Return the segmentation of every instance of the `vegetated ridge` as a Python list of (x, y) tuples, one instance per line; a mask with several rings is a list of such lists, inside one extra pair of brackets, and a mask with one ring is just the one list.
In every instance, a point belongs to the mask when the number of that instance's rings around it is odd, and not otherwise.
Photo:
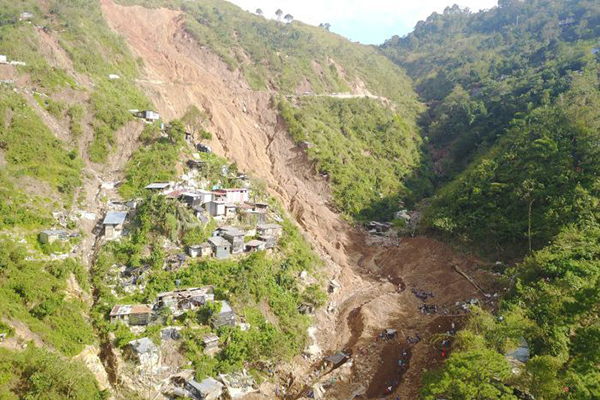
[[(326, 389), (326, 398), (401, 396), (433, 398), (509, 398), (529, 393), (539, 398), (594, 398), (597, 394), (598, 270), (596, 248), (598, 93), (598, 9), (593, 2), (502, 1), (499, 8), (475, 14), (453, 7), (420, 23), (410, 36), (390, 40), (381, 49), (354, 44), (324, 29), (293, 22), (270, 21), (221, 1), (47, 1), (0, 2), (0, 53), (27, 64), (1, 65), (0, 137), (1, 283), (0, 358), (7, 372), (0, 375), (0, 397), (99, 398), (136, 398), (159, 394), (158, 376), (146, 375), (125, 357), (128, 341), (145, 336), (164, 347), (159, 329), (171, 323), (182, 329), (181, 345), (162, 349), (171, 356), (160, 360), (176, 372), (190, 362), (196, 379), (249, 368), (265, 395), (297, 398)], [(239, 176), (250, 175), (253, 201), (267, 201), (286, 232), (273, 255), (257, 254), (231, 261), (189, 260), (181, 270), (169, 270), (181, 250), (205, 241), (217, 225), (201, 223), (187, 208), (164, 196), (149, 196), (144, 187), (151, 182), (188, 179), (196, 150), (182, 138), (189, 131), (216, 154), (198, 154), (204, 186), (239, 187)], [(229, 300), (251, 329), (210, 329), (206, 317), (219, 310), (209, 307), (174, 318), (164, 315), (142, 333), (108, 321), (108, 313), (115, 304), (151, 303), (159, 291), (213, 284), (216, 298)], [(526, 261), (492, 266), (475, 256), (459, 255), (447, 245), (424, 236), (415, 238), (368, 234), (347, 221), (391, 220), (401, 208), (418, 209), (409, 228), (402, 219), (393, 223), (402, 233), (428, 232), (500, 259)], [(116, 242), (105, 242), (97, 223), (126, 199), (142, 199), (128, 226), (129, 235)], [(352, 354), (352, 364), (321, 376), (321, 360), (339, 349)], [(526, 341), (533, 357), (513, 372), (504, 354)], [(78, 233), (65, 242), (40, 243), (37, 233), (52, 226)], [(170, 130), (136, 121), (130, 109), (156, 109)], [(215, 332), (224, 346), (217, 357), (205, 356), (200, 336)], [(121, 266), (140, 275), (132, 293), (122, 285)], [(315, 317), (302, 316), (298, 309), (307, 304), (318, 306)], [(378, 339), (384, 328), (396, 328), (398, 336), (388, 341)], [(323, 295), (333, 277), (342, 289)], [(466, 301), (484, 306), (466, 312)], [(417, 100), (410, 78), (428, 110)], [(311, 359), (297, 354), (317, 349)], [(495, 295), (510, 290), (502, 302)]]

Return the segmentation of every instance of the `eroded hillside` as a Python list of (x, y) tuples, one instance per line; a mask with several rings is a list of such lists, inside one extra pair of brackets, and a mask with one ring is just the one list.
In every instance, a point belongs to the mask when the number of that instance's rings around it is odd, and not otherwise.
[[(204, 235), (175, 219), (194, 225), (194, 219), (171, 202), (147, 198), (140, 212), (146, 219), (133, 221), (131, 236), (120, 244), (106, 243), (100, 226), (106, 212), (124, 208), (122, 193), (139, 195), (151, 177), (177, 181), (190, 171), (185, 164), (193, 150), (154, 126), (135, 119), (129, 109), (155, 108), (166, 122), (176, 125), (194, 106), (207, 116), (203, 126), (213, 137), (205, 140), (218, 156), (206, 157), (220, 171), (227, 166), (260, 179), (300, 226), (304, 239), (293, 236), (292, 225), (287, 226), (298, 254), (310, 261), (303, 239), (313, 244), (326, 266), (317, 272), (325, 291), (331, 279), (340, 283), (315, 315), (305, 355), (274, 366), (274, 374), (261, 387), (262, 397), (301, 398), (316, 388), (327, 388), (326, 398), (379, 397), (394, 393), (416, 397), (423, 369), (442, 363), (435, 339), (463, 324), (466, 299), (483, 302), (491, 287), (477, 288), (453, 267), (479, 279), (478, 259), (454, 254), (450, 247), (432, 239), (372, 235), (348, 223), (332, 181), (354, 159), (363, 163), (356, 177), (369, 171), (368, 163), (394, 156), (394, 162), (380, 164), (386, 178), (370, 196), (390, 197), (387, 207), (397, 207), (403, 185), (397, 182), (388, 193), (377, 193), (396, 174), (404, 176), (419, 165), (419, 138), (414, 119), (420, 107), (404, 73), (371, 47), (354, 45), (340, 37), (308, 27), (265, 22), (270, 33), (282, 41), (293, 31), (325, 41), (308, 70), (294, 70), (293, 79), (275, 69), (259, 70), (259, 86), (245, 66), (255, 68), (266, 60), (243, 56), (247, 38), (236, 43), (234, 32), (222, 43), (204, 44), (193, 9), (127, 6), (104, 0), (97, 2), (26, 2), (34, 17), (22, 21), (19, 7), (10, 8), (10, 21), (2, 27), (2, 43), (10, 57), (21, 57), (28, 65), (0, 65), (0, 78), (5, 79), (7, 104), (2, 103), (1, 160), (7, 174), (2, 180), (2, 209), (22, 219), (3, 221), (3, 232), (11, 243), (20, 240), (23, 247), (7, 245), (1, 277), (7, 306), (0, 327), (12, 333), (0, 346), (11, 350), (2, 354), (17, 372), (7, 385), (15, 393), (42, 390), (30, 377), (23, 347), (31, 340), (42, 350), (30, 359), (53, 360), (54, 354), (83, 361), (100, 385), (88, 374), (56, 386), (56, 392), (68, 397), (74, 385), (82, 390), (74, 396), (103, 396), (98, 388), (120, 399), (146, 395), (146, 378), (122, 358), (120, 349), (132, 335), (129, 330), (108, 322), (108, 313), (118, 301), (152, 302), (157, 291), (174, 289), (181, 281), (206, 283), (206, 264), (195, 264), (188, 272), (162, 273), (165, 255), (158, 242), (175, 256), (189, 233)], [(305, 137), (335, 152), (328, 160), (331, 176), (322, 176), (324, 158), (309, 156), (287, 129), (294, 120), (280, 117), (282, 101), (294, 110), (307, 110), (311, 98), (303, 99), (306, 91), (317, 106), (330, 103), (328, 133), (344, 135), (343, 112), (357, 112), (353, 130), (376, 127), (364, 144), (356, 137), (348, 160), (335, 146), (335, 138), (320, 143), (318, 106), (307, 114)], [(293, 297), (290, 322), (306, 321), (298, 315), (296, 285), (301, 276), (286, 276), (287, 257), (299, 267), (292, 244), (278, 260), (253, 257), (246, 266), (268, 269), (253, 285), (293, 285), (277, 293)], [(110, 280), (120, 268), (147, 268), (142, 261), (153, 266), (153, 279), (141, 291), (127, 294)], [(270, 323), (278, 327), (270, 340), (286, 331), (300, 344), (306, 332), (288, 332), (266, 301), (260, 301), (252, 332), (271, 332)], [(68, 240), (69, 246), (45, 246), (36, 240), (39, 229), (63, 227), (81, 234)], [(174, 348), (167, 362), (177, 366), (191, 360), (200, 375), (211, 362), (200, 353)], [(352, 362), (323, 376), (320, 371), (323, 358), (341, 350), (353, 355)], [(287, 64), (285, 54), (266, 48), (289, 71), (307, 56), (305, 47)], [(20, 271), (29, 269), (45, 278), (37, 293), (34, 275), (22, 276)], [(376, 117), (368, 127), (360, 125), (360, 115), (373, 110)], [(34, 152), (21, 127), (25, 125), (40, 144)], [(390, 342), (377, 339), (386, 328), (399, 332)], [(230, 41), (236, 44), (234, 64), (222, 47)], [(380, 133), (391, 146), (368, 149)], [(243, 11), (222, 6), (236, 18), (246, 18)], [(263, 25), (258, 17), (250, 16), (253, 30)], [(352, 184), (341, 195), (353, 196)], [(148, 389), (152, 396), (160, 392), (158, 386)]]
[[(294, 143), (277, 114), (277, 91), (252, 91), (239, 70), (231, 71), (227, 64), (205, 47), (201, 47), (185, 29), (183, 16), (180, 12), (162, 8), (149, 9), (139, 6), (121, 6), (109, 0), (102, 0), (103, 11), (111, 27), (125, 37), (134, 54), (144, 60), (144, 77), (138, 83), (157, 106), (160, 112), (171, 118), (182, 116), (190, 105), (202, 106), (210, 117), (211, 129), (217, 136), (211, 143), (216, 152), (236, 162), (240, 169), (258, 175), (267, 182), (271, 192), (279, 198), (301, 226), (307, 238), (319, 248), (322, 256), (329, 260), (326, 275), (340, 281), (343, 289), (332, 297), (333, 312), (320, 311), (317, 315), (317, 336), (319, 346), (326, 352), (370, 346), (381, 329), (391, 326), (404, 331), (402, 341), (408, 334), (428, 336), (448, 327), (453, 317), (443, 317), (434, 324), (432, 317), (420, 315), (418, 302), (410, 291), (398, 291), (398, 286), (426, 289), (440, 295), (440, 307), (478, 296), (477, 291), (450, 267), (457, 263), (471, 272), (477, 264), (467, 259), (457, 258), (443, 244), (425, 239), (400, 244), (393, 239), (391, 249), (365, 243), (365, 234), (354, 228), (330, 207), (331, 200), (327, 181), (316, 174), (301, 148)], [(398, 386), (405, 371), (397, 371), (395, 358), (389, 358), (385, 368), (373, 368), (387, 349), (375, 346), (368, 361), (355, 360), (354, 376), (370, 376), (374, 384), (366, 386), (361, 382), (341, 386), (331, 393), (332, 398), (342, 398), (368, 389), (368, 397), (382, 395), (387, 385)], [(435, 357), (428, 345), (421, 344), (414, 347), (409, 345), (414, 358), (401, 388), (400, 393), (417, 393), (421, 367), (430, 365)], [(309, 383), (303, 376), (309, 373), (312, 366), (299, 358), (294, 375), (301, 377), (293, 386), (294, 391)], [(394, 266), (404, 264), (414, 266), (399, 274)]]

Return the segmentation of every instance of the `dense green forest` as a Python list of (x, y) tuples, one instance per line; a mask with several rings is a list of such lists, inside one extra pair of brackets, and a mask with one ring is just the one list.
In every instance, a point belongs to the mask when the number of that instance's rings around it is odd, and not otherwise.
[[(495, 258), (526, 259), (503, 272), (516, 281), (513, 290), (502, 302), (496, 316), (477, 309), (455, 341), (454, 350), (444, 367), (425, 376), (423, 398), (522, 398), (524, 392), (542, 399), (572, 398), (589, 399), (600, 396), (598, 368), (600, 331), (599, 311), (600, 295), (598, 216), (600, 171), (598, 165), (600, 130), (600, 5), (593, 1), (500, 1), (498, 7), (478, 14), (454, 6), (417, 24), (416, 30), (403, 38), (395, 37), (384, 44), (381, 49), (409, 73), (421, 98), (429, 105), (420, 121), (435, 167), (439, 188), (425, 212), (425, 226)], [(533, 355), (520, 374), (514, 375), (503, 355), (525, 339)]]
[(394, 37), (383, 45), (383, 51), (405, 68), (415, 82), (415, 87), (429, 107), (421, 122), (441, 184), (451, 182), (437, 196), (429, 216), (431, 226), (470, 242), (484, 242), (492, 252), (509, 246), (517, 252), (525, 250), (530, 238), (534, 249), (542, 246), (566, 224), (577, 218), (579, 202), (573, 201), (573, 195), (592, 195), (596, 171), (593, 164), (594, 132), (597, 127), (597, 101), (598, 39), (600, 35), (600, 8), (595, 1), (502, 1), (500, 6), (485, 12), (472, 13), (454, 6), (419, 23), (413, 32), (403, 38)]
[(420, 196), (432, 190), (425, 169), (418, 171), (419, 166), (427, 163), (421, 159), (421, 142), (414, 132), (413, 122), (404, 118), (376, 100), (366, 98), (345, 100), (323, 97), (307, 97), (300, 99), (295, 106), (284, 100), (279, 102), (279, 110), (292, 137), (299, 143), (308, 143), (307, 156), (315, 162), (316, 171), (328, 177), (335, 204), (343, 213), (358, 220), (380, 219), (389, 220), (400, 207), (400, 203), (415, 197), (411, 189), (417, 189)]

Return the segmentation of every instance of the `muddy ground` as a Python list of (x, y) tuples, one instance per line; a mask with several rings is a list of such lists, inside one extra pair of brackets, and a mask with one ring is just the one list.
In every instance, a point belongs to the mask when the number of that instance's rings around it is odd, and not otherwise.
[[(276, 93), (268, 91), (256, 92), (250, 89), (239, 70), (232, 70), (208, 49), (198, 46), (185, 30), (180, 12), (159, 8), (149, 9), (117, 5), (112, 0), (101, 0), (103, 13), (112, 29), (123, 36), (134, 54), (144, 61), (144, 76), (137, 82), (166, 119), (181, 117), (191, 104), (203, 108), (210, 117), (209, 130), (215, 134), (210, 144), (216, 153), (236, 162), (240, 170), (262, 179), (273, 194), (296, 219), (304, 234), (326, 262), (324, 273), (328, 279), (336, 278), (343, 287), (330, 298), (334, 311), (319, 310), (316, 317), (316, 340), (324, 357), (340, 349), (353, 353), (352, 366), (344, 379), (333, 384), (325, 395), (330, 399), (382, 398), (388, 387), (392, 386), (391, 398), (416, 398), (423, 370), (431, 368), (443, 361), (435, 336), (461, 324), (465, 312), (454, 304), (472, 298), (484, 299), (483, 295), (466, 279), (454, 270), (455, 265), (480, 283), (489, 281), (490, 277), (478, 269), (479, 262), (475, 258), (456, 254), (449, 246), (428, 237), (392, 239), (374, 243), (366, 233), (354, 228), (328, 206), (330, 198), (327, 182), (316, 175), (302, 150), (293, 143), (275, 109)], [(279, 386), (289, 386), (287, 398), (300, 398), (315, 379), (314, 370), (321, 360), (298, 356), (293, 363), (278, 366)], [(397, 329), (398, 337), (390, 341), (377, 339), (380, 332), (387, 328)], [(420, 309), (425, 304), (438, 306), (437, 314), (424, 314)], [(423, 301), (415, 296), (412, 290), (432, 292), (433, 296)], [(253, 398), (273, 398), (275, 393), (267, 393)], [(418, 334), (421, 339), (418, 343), (409, 343), (408, 338), (415, 339)], [(364, 88), (354, 94), (364, 94)], [(350, 87), (361, 86), (351, 82)], [(404, 365), (397, 366), (400, 358)]]

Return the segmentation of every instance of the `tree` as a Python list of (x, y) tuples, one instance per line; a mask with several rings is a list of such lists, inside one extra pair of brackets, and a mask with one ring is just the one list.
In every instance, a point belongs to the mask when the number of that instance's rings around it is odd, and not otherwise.
[(167, 134), (169, 138), (172, 143), (179, 143), (183, 140), (185, 132), (185, 127), (183, 123), (179, 120), (175, 120), (171, 122), (170, 126), (167, 131)]
[(186, 129), (191, 132), (194, 136), (198, 136), (204, 129), (205, 124), (208, 119), (208, 115), (204, 110), (200, 110), (197, 106), (190, 106), (186, 111), (181, 120), (184, 124)]
[(263, 12), (262, 9), (258, 8), (256, 11), (256, 14), (260, 16), (263, 16)]
[(477, 349), (466, 352), (458, 352), (451, 355), (443, 369), (426, 375), (424, 379), (424, 385), (422, 393), (424, 399), (437, 399), (442, 397), (452, 399), (493, 399), (497, 398), (508, 399), (518, 399), (508, 391), (510, 390), (496, 381), (508, 378), (511, 374), (510, 368), (503, 356), (494, 350), (484, 349)]
[(283, 15), (283, 11), (281, 9), (277, 9), (275, 13), (277, 17), (278, 20), (280, 20), (282, 15)]
[(291, 14), (286, 14), (284, 18), (286, 21), (286, 22), (290, 23), (294, 18)]
[(329, 31), (329, 30), (331, 26), (331, 24), (327, 23), (322, 23), (318, 26), (325, 29)]

